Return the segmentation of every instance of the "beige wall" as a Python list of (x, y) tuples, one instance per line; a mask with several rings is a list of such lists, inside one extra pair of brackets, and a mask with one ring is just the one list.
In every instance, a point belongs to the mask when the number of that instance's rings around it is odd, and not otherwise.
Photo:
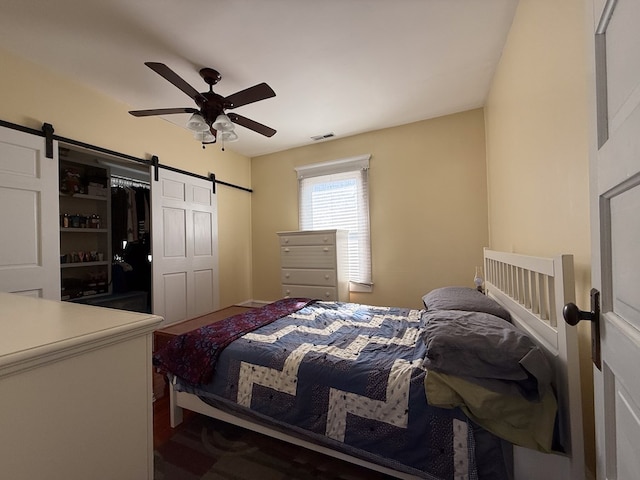
[(484, 127), (481, 109), (316, 144), (252, 159), (252, 176), (254, 192), (252, 199), (253, 259), (253, 290), (255, 299), (270, 300), (281, 297), (279, 265), (279, 248), (276, 231), (298, 229), (297, 182), (294, 167), (305, 164), (334, 160), (370, 153), (370, 205), (373, 293), (351, 294), (351, 301), (368, 304), (422, 307), (421, 296), (434, 287), (446, 285), (473, 285), (474, 267), (482, 264), (482, 249), (488, 242), (486, 191)]
[[(488, 185), (490, 246), (495, 249), (537, 255), (574, 254), (577, 303), (585, 309), (589, 304), (590, 276), (590, 241), (589, 216), (587, 62), (584, 4), (581, 0), (521, 0), (485, 108)], [(587, 441), (587, 457), (594, 472), (592, 384), (589, 331), (581, 325), (581, 359)]]
[[(225, 305), (251, 298), (268, 300), (280, 297), (276, 231), (297, 229), (297, 187), (294, 166), (371, 153), (371, 220), (374, 292), (351, 295), (356, 302), (419, 307), (421, 295), (436, 286), (456, 284), (470, 285), (475, 266), (481, 263), (483, 245), (506, 251), (545, 255), (567, 252), (575, 255), (578, 303), (588, 305), (589, 278), (588, 147), (583, 2), (579, 0), (520, 0), (518, 11), (484, 111), (476, 110), (290, 150), (252, 159), (210, 146), (204, 152), (187, 131), (156, 118), (138, 119), (125, 113), (131, 108), (81, 86), (69, 78), (45, 70), (0, 49), (0, 91), (5, 92), (0, 103), (0, 119), (37, 129), (45, 122), (53, 124), (57, 134), (143, 158), (158, 155), (162, 163), (205, 175), (213, 171), (221, 180), (253, 188), (253, 194), (218, 186), (221, 303)], [(587, 363), (582, 377), (586, 393), (590, 390), (590, 368)], [(585, 404), (587, 417), (591, 405)]]
[[(203, 175), (214, 172), (220, 180), (248, 187), (252, 186), (250, 160), (227, 149), (224, 153), (215, 145), (203, 150), (188, 131), (157, 118), (134, 118), (126, 112), (132, 108), (79, 85), (71, 80), (18, 58), (0, 48), (0, 63), (2, 70), (0, 77), (0, 91), (4, 92), (0, 104), (0, 119), (39, 130), (44, 122), (53, 124), (56, 134), (137, 157), (149, 159), (153, 155), (157, 155), (161, 163)], [(251, 201), (249, 193), (218, 185), (219, 224), (220, 298), (223, 306), (251, 298), (251, 211)]]

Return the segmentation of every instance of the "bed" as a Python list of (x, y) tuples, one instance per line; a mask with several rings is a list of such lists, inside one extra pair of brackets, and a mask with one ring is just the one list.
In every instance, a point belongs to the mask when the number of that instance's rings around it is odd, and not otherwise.
[[(567, 255), (546, 259), (485, 250), (485, 294), (459, 287), (438, 289), (424, 296), (425, 310), (285, 298), (251, 314), (238, 316), (178, 337), (154, 357), (154, 362), (172, 376), (170, 392), (172, 427), (182, 422), (182, 409), (192, 410), (403, 479), (490, 478), (564, 478), (584, 478), (580, 390), (577, 372), (577, 333), (560, 320), (563, 305), (574, 300), (572, 256)], [(527, 424), (501, 421), (500, 414), (512, 408), (513, 391), (527, 400), (515, 410), (520, 419), (527, 417)], [(486, 342), (497, 340), (487, 357)], [(533, 423), (527, 414), (529, 409), (536, 412)]]

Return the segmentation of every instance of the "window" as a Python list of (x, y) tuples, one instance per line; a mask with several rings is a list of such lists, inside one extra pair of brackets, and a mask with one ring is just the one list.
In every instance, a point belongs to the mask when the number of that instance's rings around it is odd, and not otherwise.
[(369, 221), (368, 184), (369, 155), (328, 162), (309, 165), (296, 168), (299, 182), (299, 230), (343, 229), (348, 231), (349, 268), (350, 272), (351, 291), (370, 292), (372, 287)]

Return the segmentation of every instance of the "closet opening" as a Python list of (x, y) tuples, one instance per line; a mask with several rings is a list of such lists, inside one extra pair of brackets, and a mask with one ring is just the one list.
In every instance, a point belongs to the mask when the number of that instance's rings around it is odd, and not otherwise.
[(150, 172), (148, 166), (74, 145), (59, 144), (60, 200), (60, 230), (61, 300), (140, 312), (152, 313), (152, 277)]

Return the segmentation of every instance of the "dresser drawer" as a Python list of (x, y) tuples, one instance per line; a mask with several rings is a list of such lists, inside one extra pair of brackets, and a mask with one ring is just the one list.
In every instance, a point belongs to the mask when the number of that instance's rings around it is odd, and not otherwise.
[(295, 245), (301, 246), (310, 245), (335, 245), (335, 233), (309, 233), (311, 234), (297, 235), (280, 235), (280, 245), (282, 246)]
[(323, 269), (312, 270), (298, 269), (282, 269), (281, 276), (281, 283), (284, 284), (303, 285), (326, 286), (337, 286), (337, 278), (335, 270)]
[(308, 286), (288, 285), (282, 285), (282, 293), (284, 297), (293, 297), (291, 298), (299, 297), (323, 300), (337, 300), (337, 288), (333, 287)]
[(287, 246), (281, 247), (281, 266), (284, 268), (335, 268), (336, 260), (336, 254), (335, 249), (331, 246), (317, 246)]

